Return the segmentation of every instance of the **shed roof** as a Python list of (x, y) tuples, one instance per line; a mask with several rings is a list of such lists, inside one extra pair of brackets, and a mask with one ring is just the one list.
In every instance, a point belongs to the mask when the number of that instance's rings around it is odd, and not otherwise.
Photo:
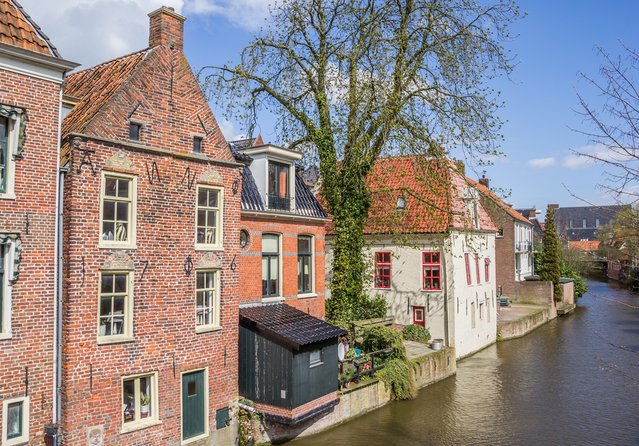
[(334, 326), (324, 321), (283, 303), (278, 303), (240, 308), (240, 324), (245, 327), (253, 329), (266, 338), (299, 351), (301, 347), (336, 338), (346, 334), (345, 330)]

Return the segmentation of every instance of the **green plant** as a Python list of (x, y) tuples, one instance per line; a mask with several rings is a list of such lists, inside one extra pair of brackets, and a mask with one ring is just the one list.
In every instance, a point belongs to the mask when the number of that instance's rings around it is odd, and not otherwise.
[(500, 329), (498, 327), (496, 335), (496, 341), (499, 342), (503, 341), (503, 336)]
[(588, 291), (588, 287), (584, 280), (578, 272), (574, 270), (570, 264), (562, 259), (561, 264), (561, 277), (571, 278), (574, 282), (574, 292), (576, 298), (580, 297)]
[(370, 297), (366, 295), (361, 295), (358, 307), (354, 315), (356, 320), (381, 318), (386, 317), (387, 305), (386, 299), (382, 296), (378, 296)]
[(397, 359), (406, 359), (406, 349), (403, 340), (402, 333), (392, 328), (385, 326), (373, 326), (363, 329), (362, 334), (364, 350), (371, 352), (385, 349), (392, 348), (393, 352), (390, 357)]
[(542, 280), (553, 281), (554, 295), (555, 301), (561, 301), (562, 294), (562, 290), (559, 282), (561, 274), (561, 253), (558, 235), (554, 217), (554, 207), (548, 206), (546, 214), (546, 219), (544, 229), (544, 236), (542, 252), (539, 258), (539, 274)]
[(416, 398), (417, 391), (413, 368), (411, 362), (405, 359), (392, 359), (386, 363), (384, 368), (376, 374), (392, 391), (395, 399), (402, 400)]
[(150, 400), (148, 395), (146, 393), (142, 392), (140, 396), (140, 405), (142, 406), (146, 406), (148, 405)]
[(404, 339), (421, 343), (426, 344), (430, 341), (431, 337), (429, 330), (422, 326), (418, 325), (411, 324), (403, 327), (403, 335)]

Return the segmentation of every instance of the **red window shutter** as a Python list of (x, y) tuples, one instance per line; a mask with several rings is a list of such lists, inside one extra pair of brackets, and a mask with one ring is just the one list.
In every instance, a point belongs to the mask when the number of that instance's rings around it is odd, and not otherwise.
[(466, 276), (467, 280), (467, 284), (470, 285), (472, 284), (470, 267), (469, 254), (467, 253), (464, 254), (465, 258)]

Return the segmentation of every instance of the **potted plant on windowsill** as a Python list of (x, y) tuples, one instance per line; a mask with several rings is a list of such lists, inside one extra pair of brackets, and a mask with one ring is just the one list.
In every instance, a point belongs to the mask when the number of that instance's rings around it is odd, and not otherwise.
[(149, 411), (149, 405), (150, 401), (148, 396), (146, 393), (142, 392), (140, 398), (140, 414), (141, 418), (145, 418), (148, 417)]

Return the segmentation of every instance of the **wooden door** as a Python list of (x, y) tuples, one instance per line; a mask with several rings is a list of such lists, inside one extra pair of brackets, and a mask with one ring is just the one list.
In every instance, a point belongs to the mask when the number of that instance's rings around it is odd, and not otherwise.
[(185, 440), (204, 434), (206, 431), (205, 406), (206, 398), (205, 392), (204, 371), (196, 371), (198, 372), (187, 373), (182, 375), (182, 438)]

